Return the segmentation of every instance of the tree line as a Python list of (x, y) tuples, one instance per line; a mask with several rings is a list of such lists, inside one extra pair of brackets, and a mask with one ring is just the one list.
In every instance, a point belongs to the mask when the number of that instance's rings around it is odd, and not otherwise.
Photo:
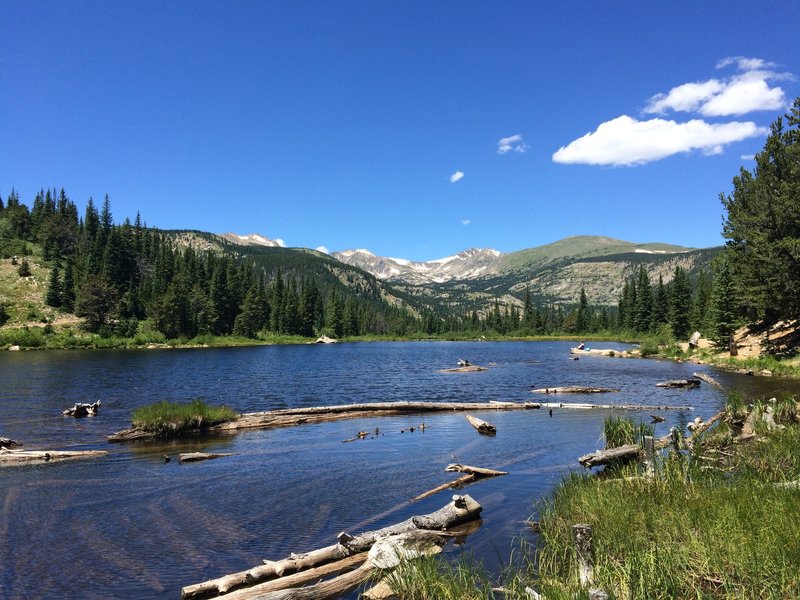
[[(52, 265), (45, 297), (46, 304), (82, 316), (87, 331), (132, 338), (145, 319), (168, 339), (189, 338), (204, 334), (255, 337), (261, 332), (307, 336), (327, 333), (336, 337), (369, 334), (385, 334), (414, 327), (415, 319), (404, 309), (392, 306), (375, 294), (360, 294), (333, 277), (326, 281), (308, 274), (301, 264), (284, 273), (279, 263), (292, 264), (292, 260), (274, 259), (280, 266), (271, 270), (261, 261), (238, 256), (235, 252), (202, 251), (176, 243), (174, 235), (145, 226), (139, 214), (133, 223), (114, 224), (108, 196), (99, 210), (90, 197), (83, 218), (63, 190), (40, 190), (29, 210), (13, 189), (4, 202), (0, 197), (0, 248), (5, 256), (29, 254), (29, 244), (39, 245), (43, 259)], [(284, 255), (293, 251), (281, 249)]]

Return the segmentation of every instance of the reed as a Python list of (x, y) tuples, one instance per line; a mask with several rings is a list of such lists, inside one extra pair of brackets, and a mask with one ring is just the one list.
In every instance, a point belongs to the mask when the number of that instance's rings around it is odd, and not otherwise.
[(132, 417), (133, 426), (156, 434), (160, 437), (176, 437), (235, 419), (238, 415), (232, 409), (222, 406), (209, 406), (201, 400), (195, 400), (189, 403), (178, 403), (163, 401), (134, 409)]

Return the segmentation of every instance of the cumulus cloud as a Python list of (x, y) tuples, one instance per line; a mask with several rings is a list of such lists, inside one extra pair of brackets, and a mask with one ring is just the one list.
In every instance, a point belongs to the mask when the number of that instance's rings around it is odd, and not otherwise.
[(788, 105), (784, 91), (780, 86), (771, 87), (770, 82), (792, 77), (787, 74), (774, 71), (775, 64), (757, 58), (731, 57), (718, 62), (718, 70), (734, 64), (739, 72), (731, 77), (720, 79), (713, 78), (706, 81), (682, 84), (665, 93), (655, 94), (649, 100), (644, 112), (655, 114), (664, 114), (669, 111), (686, 112), (695, 112), (708, 117), (716, 117), (740, 115), (762, 110), (779, 110)]
[(529, 147), (524, 141), (522, 135), (516, 134), (511, 136), (502, 138), (498, 141), (498, 145), (497, 154), (505, 154), (511, 151), (522, 153), (526, 152)]
[(451, 175), (449, 179), (451, 183), (455, 183), (462, 179), (465, 175), (464, 172), (460, 171), (456, 171)]
[(280, 238), (275, 238), (277, 239), (273, 240), (278, 246), (282, 247), (286, 247), (286, 244), (284, 240)]
[(469, 219), (462, 219), (461, 221), (462, 225), (466, 226), (470, 224), (471, 222), (471, 220)]
[(322, 245), (316, 248), (316, 250), (325, 254), (330, 254), (330, 252), (328, 248), (326, 246)]
[(750, 122), (710, 123), (696, 119), (683, 123), (656, 118), (643, 121), (625, 115), (603, 123), (595, 130), (561, 148), (553, 154), (553, 161), (558, 163), (624, 166), (643, 164), (668, 157), (675, 154), (693, 151), (700, 151), (708, 155), (721, 153), (725, 145), (767, 133), (767, 129)]

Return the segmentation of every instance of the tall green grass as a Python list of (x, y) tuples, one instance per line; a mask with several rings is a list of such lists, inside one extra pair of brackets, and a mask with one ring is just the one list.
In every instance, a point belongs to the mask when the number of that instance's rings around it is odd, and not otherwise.
[(134, 409), (132, 417), (133, 426), (155, 434), (160, 437), (175, 437), (200, 430), (235, 419), (238, 415), (232, 409), (222, 406), (217, 407), (209, 406), (201, 400), (195, 400), (190, 403), (176, 403), (163, 401)]

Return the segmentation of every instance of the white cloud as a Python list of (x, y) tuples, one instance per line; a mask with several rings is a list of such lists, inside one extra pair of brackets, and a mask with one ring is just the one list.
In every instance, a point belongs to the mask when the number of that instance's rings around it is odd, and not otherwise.
[(749, 71), (768, 68), (774, 68), (776, 63), (769, 62), (762, 59), (754, 58), (739, 57), (728, 57), (718, 62), (716, 66), (717, 69), (722, 69), (734, 63), (740, 71)]
[(683, 123), (656, 118), (641, 122), (626, 114), (615, 119), (603, 123), (595, 130), (561, 148), (553, 154), (553, 162), (572, 164), (612, 165), (617, 166), (642, 164), (665, 158), (672, 155), (696, 150), (708, 154), (719, 154), (727, 144), (768, 133), (766, 129), (751, 122), (709, 123), (696, 119)]
[(787, 103), (784, 90), (780, 86), (771, 87), (769, 81), (791, 78), (789, 74), (773, 71), (774, 64), (757, 58), (729, 57), (716, 64), (718, 69), (735, 64), (740, 73), (725, 79), (710, 79), (706, 81), (683, 84), (673, 88), (667, 94), (656, 94), (650, 98), (644, 111), (648, 113), (663, 114), (670, 110), (682, 112), (697, 112), (704, 116), (713, 117), (741, 115), (760, 110), (779, 110), (785, 107)]
[(462, 219), (461, 221), (462, 225), (466, 226), (470, 224), (471, 222), (471, 220), (469, 219)]
[(529, 147), (529, 145), (524, 142), (522, 135), (516, 134), (511, 136), (502, 138), (498, 141), (498, 145), (497, 154), (504, 154), (511, 151), (522, 153), (526, 152)]
[(753, 154), (745, 154), (741, 155), (740, 159), (743, 160), (751, 161), (755, 159), (755, 155)]
[(286, 244), (284, 240), (280, 238), (275, 238), (277, 239), (273, 240), (278, 246), (282, 247), (286, 247)]
[(322, 245), (316, 248), (316, 250), (325, 254), (330, 254), (330, 252), (328, 248), (326, 246)]
[(449, 178), (451, 183), (453, 183), (457, 182), (463, 178), (465, 174), (461, 171), (456, 171)]

